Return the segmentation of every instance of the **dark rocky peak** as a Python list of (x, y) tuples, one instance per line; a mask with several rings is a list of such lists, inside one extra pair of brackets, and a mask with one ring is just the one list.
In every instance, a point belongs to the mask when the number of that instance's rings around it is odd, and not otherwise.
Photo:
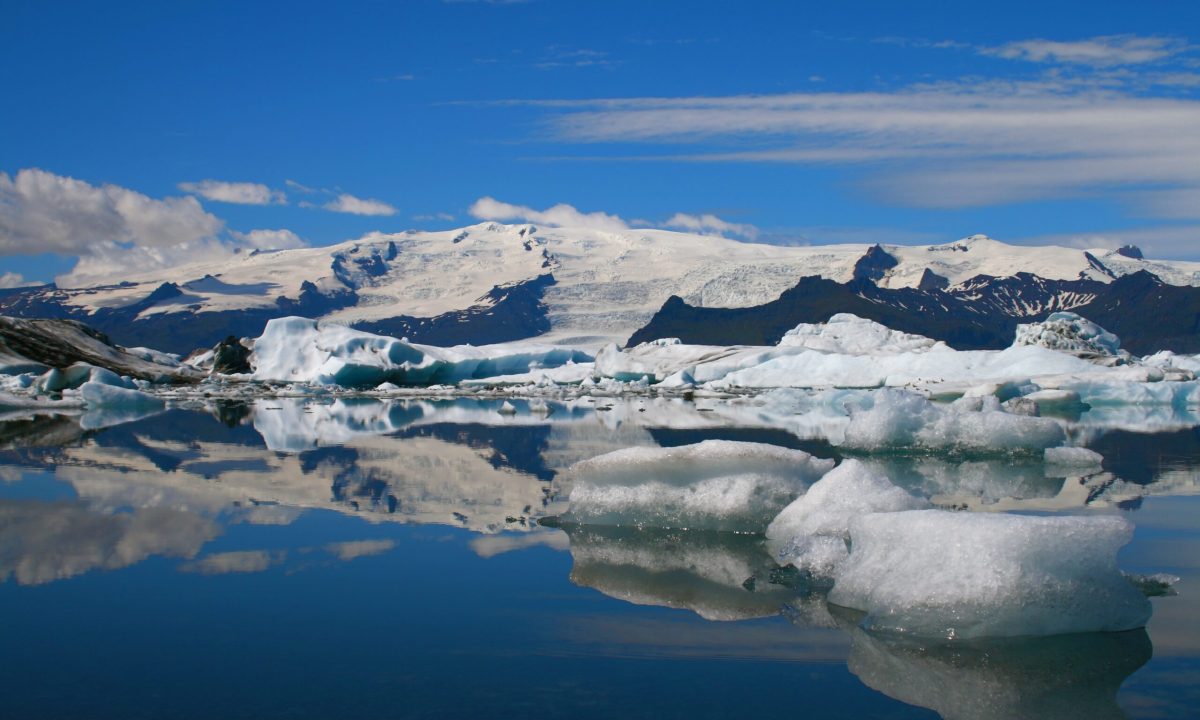
[(917, 289), (928, 292), (944, 290), (949, 287), (949, 279), (934, 272), (928, 268), (925, 268), (917, 285)]
[(172, 282), (164, 282), (153, 291), (143, 300), (143, 304), (148, 307), (159, 302), (181, 296), (183, 292), (179, 286)]
[(1143, 253), (1138, 246), (1131, 244), (1126, 244), (1115, 250), (1116, 254), (1133, 259), (1144, 259)]
[(896, 258), (885, 251), (880, 245), (876, 243), (856, 262), (853, 272), (853, 280), (858, 281), (867, 280), (873, 282), (877, 281), (886, 275), (886, 271), (897, 266), (899, 262)]

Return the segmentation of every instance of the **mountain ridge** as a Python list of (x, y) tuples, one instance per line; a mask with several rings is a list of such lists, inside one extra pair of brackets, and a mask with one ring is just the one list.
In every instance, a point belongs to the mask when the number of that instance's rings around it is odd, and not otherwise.
[[(811, 275), (836, 283), (864, 283), (895, 294), (875, 297), (873, 303), (897, 301), (903, 310), (952, 304), (962, 308), (967, 326), (981, 318), (1024, 317), (1076, 307), (1092, 300), (1103, 286), (1131, 273), (1147, 269), (1169, 286), (1200, 285), (1200, 263), (1146, 260), (1137, 249), (1107, 250), (1008, 245), (979, 234), (943, 245), (907, 246), (868, 244), (792, 247), (747, 243), (711, 236), (660, 230), (605, 231), (583, 228), (541, 228), (527, 224), (482, 223), (439, 232), (373, 233), (332, 246), (242, 254), (221, 262), (201, 262), (77, 287), (42, 286), (0, 295), (0, 314), (85, 321), (125, 345), (150, 345), (180, 353), (212, 345), (229, 335), (256, 336), (272, 317), (301, 315), (430, 344), (483, 343), (527, 339), (595, 347), (630, 337), (652, 320), (672, 295), (696, 307), (743, 308), (769, 304)], [(949, 292), (951, 300), (915, 294)]]

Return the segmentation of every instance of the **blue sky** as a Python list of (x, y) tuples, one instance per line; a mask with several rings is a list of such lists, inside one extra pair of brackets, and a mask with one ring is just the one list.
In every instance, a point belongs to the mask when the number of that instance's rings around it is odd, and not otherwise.
[(685, 227), (770, 242), (942, 242), (979, 232), (1007, 241), (1105, 246), (1133, 241), (1158, 257), (1200, 258), (1200, 47), (1200, 7), (1193, 3), (918, 3), (586, 2), (575, 0), (488, 2), (413, 0), (389, 3), (2, 3), (0, 71), (6, 99), (0, 129), (0, 282), (48, 281), (80, 266), (94, 270), (171, 263), (245, 247), (324, 245), (375, 231), (455, 227), (486, 218)]

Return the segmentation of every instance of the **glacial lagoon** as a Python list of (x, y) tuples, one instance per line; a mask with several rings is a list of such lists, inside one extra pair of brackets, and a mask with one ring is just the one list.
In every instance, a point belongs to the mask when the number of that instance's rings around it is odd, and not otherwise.
[[(580, 398), (564, 402), (436, 397), (387, 400), (319, 397), (195, 401), (150, 415), (23, 413), (0, 423), (0, 643), (0, 715), (7, 718), (252, 717), (478, 717), (482, 713), (547, 717), (1187, 718), (1200, 702), (1200, 416), (1163, 405), (1097, 408), (1065, 421), (1073, 442), (1101, 454), (1102, 465), (1084, 468), (1048, 464), (1040, 454), (939, 451), (870, 452), (831, 443), (819, 413), (782, 418), (750, 399)], [(1135, 529), (1116, 561), (1148, 597), (1153, 613), (1144, 630), (973, 639), (929, 638), (863, 628), (862, 613), (828, 603), (829, 587), (777, 562), (762, 532), (642, 523), (571, 523), (572, 466), (607, 453), (635, 448), (679, 448), (710, 440), (763, 443), (842, 463), (851, 456), (934, 507), (968, 512), (1125, 518)]]

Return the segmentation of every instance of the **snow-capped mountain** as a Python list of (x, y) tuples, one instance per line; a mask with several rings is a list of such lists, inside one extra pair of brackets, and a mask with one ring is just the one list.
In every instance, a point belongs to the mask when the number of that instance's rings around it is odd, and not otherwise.
[(719, 237), (655, 230), (606, 231), (484, 223), (452, 231), (373, 234), (332, 246), (245, 254), (223, 262), (190, 264), (151, 273), (127, 273), (119, 279), (79, 288), (39, 287), (0, 298), (0, 315), (79, 319), (109, 334), (116, 342), (182, 352), (213, 344), (228, 335), (257, 336), (271, 317), (301, 315), (434, 344), (488, 343), (536, 337), (543, 341), (595, 346), (609, 341), (624, 342), (674, 296), (697, 308), (743, 308), (769, 303), (810, 275), (841, 284), (869, 283), (875, 288), (932, 297), (948, 292), (964, 304), (1023, 318), (1086, 304), (1115, 279), (1144, 269), (1171, 285), (1200, 286), (1200, 263), (1143, 260), (1135, 248), (1118, 251), (1012, 246), (979, 235), (944, 245), (910, 246), (847, 245), (787, 247), (739, 242)]

